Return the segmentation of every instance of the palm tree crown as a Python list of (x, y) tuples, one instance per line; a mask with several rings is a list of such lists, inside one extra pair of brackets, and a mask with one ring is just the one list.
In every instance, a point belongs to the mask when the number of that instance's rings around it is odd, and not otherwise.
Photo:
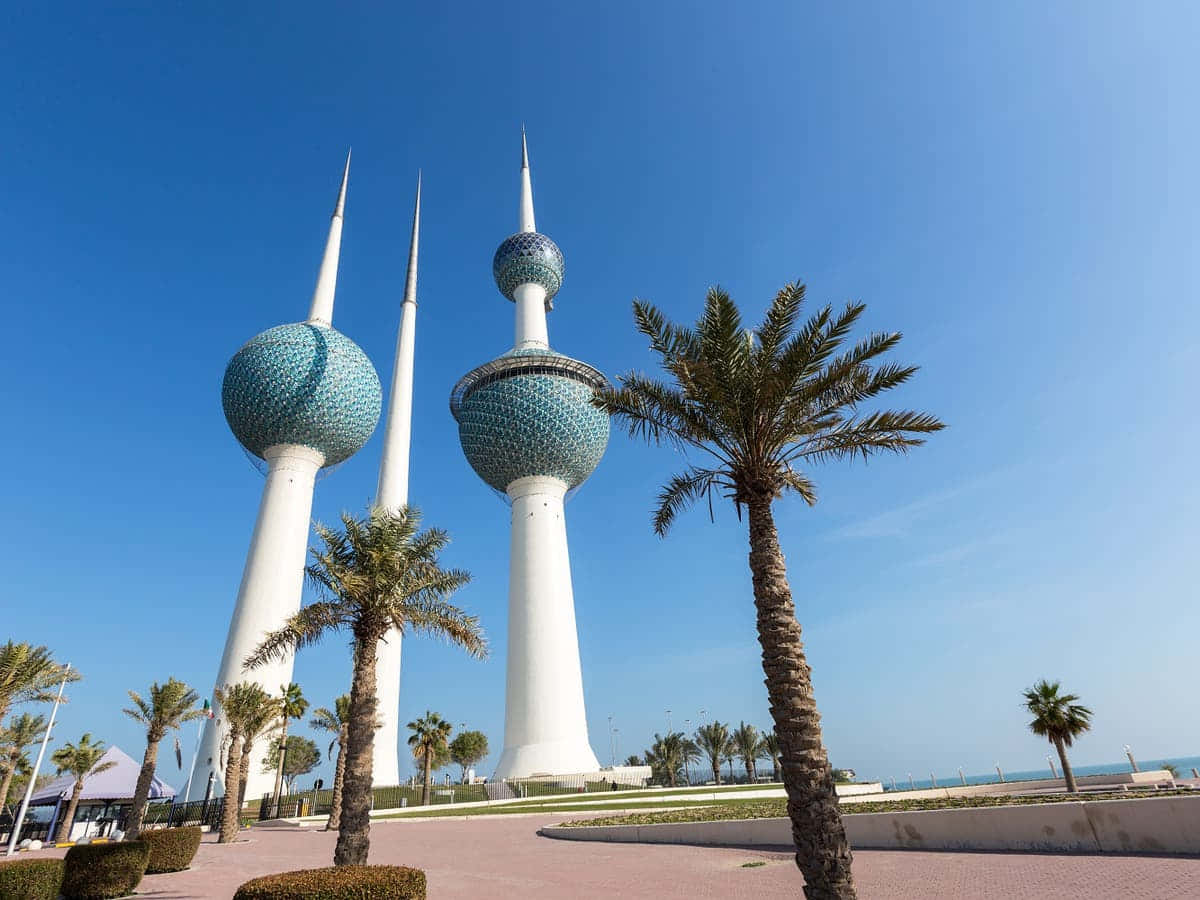
[(21, 716), (12, 718), (8, 726), (0, 731), (0, 766), (3, 770), (3, 775), (0, 779), (0, 809), (7, 801), (7, 796), (13, 780), (18, 771), (25, 772), (29, 770), (29, 760), (26, 748), (35, 743), (41, 738), (46, 726), (45, 716), (35, 716), (24, 712)]
[(35, 647), (26, 642), (17, 643), (11, 640), (0, 646), (0, 721), (5, 718), (13, 705), (28, 702), (52, 702), (56, 698), (57, 690), (65, 675), (69, 682), (77, 682), (82, 676), (73, 668), (69, 674), (64, 671), (65, 667), (55, 662), (46, 646)]
[(1047, 738), (1053, 743), (1061, 740), (1066, 747), (1072, 746), (1074, 739), (1090, 729), (1092, 713), (1090, 709), (1078, 703), (1080, 699), (1077, 695), (1060, 693), (1060, 683), (1042, 679), (1023, 693), (1026, 709), (1034, 717), (1028, 726), (1034, 734)]
[(171, 677), (163, 686), (156, 682), (152, 684), (147, 698), (143, 698), (135, 691), (128, 691), (133, 707), (121, 710), (128, 716), (146, 727), (148, 739), (156, 743), (164, 737), (167, 731), (177, 728), (183, 723), (199, 719), (207, 714), (195, 706), (199, 699), (197, 693), (186, 684)]
[(98, 774), (113, 767), (115, 763), (111, 761), (97, 765), (107, 750), (102, 741), (92, 742), (92, 735), (85, 732), (77, 744), (68, 743), (52, 753), (52, 761), (55, 765), (59, 774), (68, 773), (74, 775), (77, 780), (91, 774)]
[(708, 757), (715, 781), (720, 784), (720, 765), (730, 738), (728, 727), (718, 721), (699, 726), (696, 730), (695, 735), (696, 742), (701, 751)]
[(333, 735), (329, 745), (327, 755), (332, 755), (334, 746), (338, 743), (342, 729), (348, 724), (349, 716), (350, 698), (347, 693), (336, 698), (333, 709), (322, 707), (315, 709), (308, 725), (315, 730), (327, 732)]
[(660, 496), (653, 527), (663, 536), (681, 510), (702, 497), (710, 500), (714, 489), (743, 506), (752, 495), (774, 499), (791, 490), (810, 503), (816, 503), (816, 488), (802, 466), (833, 459), (865, 458), (879, 451), (904, 452), (944, 425), (932, 415), (910, 411), (859, 412), (859, 405), (908, 380), (918, 367), (875, 362), (900, 342), (900, 333), (872, 333), (845, 352), (837, 353), (866, 307), (854, 302), (837, 314), (828, 305), (796, 329), (806, 288), (794, 282), (778, 292), (760, 328), (744, 330), (739, 311), (728, 294), (716, 287), (709, 291), (704, 313), (693, 330), (672, 324), (651, 304), (634, 301), (635, 322), (676, 383), (672, 386), (632, 372), (620, 377), (620, 387), (598, 390), (595, 403), (626, 424), (631, 436), (701, 451), (706, 461), (672, 477)]
[(453, 728), (452, 724), (444, 719), (437, 713), (427, 711), (425, 715), (412, 722), (407, 723), (407, 727), (413, 732), (407, 740), (415, 755), (429, 753), (435, 759), (446, 754), (448, 750), (448, 740)]

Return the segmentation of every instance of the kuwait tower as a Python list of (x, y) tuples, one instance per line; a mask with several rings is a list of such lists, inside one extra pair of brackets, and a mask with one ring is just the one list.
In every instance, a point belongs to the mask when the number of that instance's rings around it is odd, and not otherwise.
[[(384, 441), (375, 504), (397, 514), (408, 501), (409, 465), (413, 392), (416, 312), (416, 292), (421, 186), (418, 174), (405, 288), (396, 347), (396, 354), (384, 435)], [(373, 783), (379, 787), (399, 784), (399, 702), (402, 634), (393, 628), (377, 649), (377, 699), (380, 717), (374, 741), (373, 768)]]
[(595, 368), (550, 349), (546, 316), (563, 281), (564, 259), (556, 243), (536, 230), (527, 150), (523, 135), (519, 231), (502, 242), (493, 259), (493, 274), (501, 293), (515, 304), (515, 337), (513, 349), (468, 373), (455, 385), (450, 402), (464, 454), (478, 476), (509, 499), (511, 510), (509, 605), (504, 743), (495, 778), (594, 772), (600, 767), (589, 745), (564, 513), (564, 494), (577, 487), (594, 471), (608, 443), (609, 417), (590, 403), (594, 391), (608, 382)]
[[(266, 480), (216, 683), (218, 687), (252, 680), (274, 695), (292, 680), (292, 656), (246, 673), (242, 664), (267, 633), (280, 627), (300, 606), (309, 533), (314, 482), (318, 471), (346, 460), (362, 447), (376, 427), (381, 407), (381, 385), (371, 362), (355, 343), (331, 327), (349, 166), (348, 156), (307, 321), (269, 328), (239, 349), (226, 368), (222, 388), (222, 404), (229, 427), (247, 452), (265, 462)], [(209, 770), (221, 782), (224, 728), (219, 708), (207, 723), (191, 791), (194, 797), (204, 796)], [(269, 740), (258, 740), (250, 767), (246, 796), (255, 797), (273, 790), (273, 775), (262, 771)], [(214, 784), (214, 795), (222, 794), (222, 785)]]

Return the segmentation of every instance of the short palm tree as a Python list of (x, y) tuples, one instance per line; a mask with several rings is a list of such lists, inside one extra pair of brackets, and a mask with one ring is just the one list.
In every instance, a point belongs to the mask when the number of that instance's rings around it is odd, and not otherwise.
[(156, 768), (159, 744), (169, 730), (177, 729), (182, 723), (195, 720), (207, 714), (196, 707), (199, 697), (188, 685), (171, 677), (165, 684), (152, 683), (147, 699), (132, 691), (127, 692), (133, 704), (132, 708), (125, 708), (123, 712), (146, 728), (147, 744), (142, 765), (136, 785), (126, 831), (129, 840), (136, 839), (141, 829)]
[(721, 776), (720, 767), (726, 747), (729, 741), (729, 732), (726, 725), (717, 721), (704, 725), (699, 726), (695, 733), (695, 740), (700, 749), (707, 757), (711, 766), (714, 781), (717, 785), (721, 785)]
[(414, 632), (439, 637), (466, 650), (474, 658), (486, 657), (487, 644), (477, 618), (452, 605), (448, 599), (471, 578), (466, 571), (441, 568), (439, 556), (450, 539), (440, 528), (419, 532), (420, 514), (407, 506), (397, 514), (376, 507), (362, 520), (344, 512), (341, 532), (319, 525), (315, 528), (323, 546), (312, 551), (313, 561), (306, 570), (323, 599), (304, 607), (279, 630), (267, 636), (246, 663), (251, 668), (317, 642), (331, 631), (349, 631), (353, 639), (353, 669), (341, 822), (334, 858), (335, 865), (364, 865), (368, 859), (374, 735), (377, 725), (376, 663), (378, 642), (394, 628), (402, 634)]
[(685, 778), (686, 783), (690, 786), (690, 765), (699, 761), (703, 758), (703, 754), (697, 743), (692, 739), (685, 736), (681, 738), (681, 757), (683, 761)]
[(780, 781), (780, 752), (778, 739), (773, 732), (764, 732), (759, 743), (757, 756), (761, 759), (770, 759), (773, 767), (772, 780), (776, 782)]
[(620, 378), (620, 386), (599, 391), (594, 402), (626, 425), (632, 436), (698, 453), (700, 459), (672, 477), (660, 495), (653, 529), (664, 536), (679, 512), (699, 499), (724, 496), (749, 515), (749, 560), (768, 695), (780, 748), (797, 861), (808, 898), (854, 898), (850, 851), (841, 819), (791, 591), (773, 512), (774, 501), (793, 491), (809, 504), (816, 503), (816, 487), (805, 467), (829, 460), (864, 458), (878, 452), (905, 452), (944, 425), (933, 416), (915, 411), (861, 411), (862, 405), (911, 378), (916, 368), (878, 361), (900, 342), (900, 333), (873, 334), (839, 353), (866, 306), (854, 302), (838, 314), (827, 306), (800, 325), (804, 285), (790, 283), (778, 292), (758, 329), (744, 329), (738, 307), (719, 287), (709, 290), (703, 314), (693, 329), (672, 324), (652, 305), (635, 300), (633, 317), (670, 378), (669, 384), (632, 372)]
[(432, 787), (432, 773), (435, 760), (445, 757), (448, 753), (448, 742), (453, 726), (438, 714), (427, 710), (426, 715), (406, 724), (412, 733), (408, 739), (408, 744), (412, 749), (414, 758), (421, 760), (423, 768), (423, 796), (422, 805), (429, 805), (431, 801)]
[(4, 773), (0, 786), (0, 810), (7, 804), (8, 795), (14, 777), (18, 770), (23, 772), (29, 769), (29, 761), (26, 748), (38, 742), (43, 736), (47, 722), (44, 716), (34, 716), (24, 712), (20, 717), (14, 716), (7, 727), (0, 731), (0, 766), (3, 766)]
[(307, 711), (309, 703), (303, 696), (301, 688), (297, 683), (292, 682), (281, 687), (280, 735), (281, 739), (273, 796), (275, 814), (277, 815), (283, 786), (283, 781), (289, 720), (301, 719)]
[(99, 774), (113, 767), (116, 762), (110, 761), (101, 763), (100, 761), (107, 749), (101, 741), (93, 743), (90, 733), (85, 733), (77, 744), (68, 743), (53, 753), (52, 760), (57, 768), (58, 774), (69, 773), (76, 778), (68, 805), (59, 824), (55, 838), (55, 842), (64, 842), (68, 840), (86, 777)]
[(644, 765), (642, 758), (636, 755), (631, 755), (626, 758), (624, 764), (625, 766), (634, 767), (639, 767)]
[(645, 754), (647, 763), (652, 767), (654, 777), (658, 778), (663, 784), (675, 788), (683, 762), (683, 734), (671, 732), (664, 736), (656, 733), (654, 742)]
[(349, 695), (340, 695), (335, 701), (333, 709), (323, 707), (315, 709), (308, 725), (314, 729), (331, 733), (335, 736), (329, 744), (327, 755), (332, 756), (334, 745), (338, 748), (333, 782), (330, 814), (324, 830), (338, 830), (340, 826), (341, 806), (345, 768), (345, 754), (349, 717), (350, 699)]
[(1042, 679), (1023, 693), (1026, 710), (1034, 717), (1028, 726), (1034, 734), (1047, 738), (1058, 752), (1068, 793), (1077, 792), (1075, 777), (1067, 756), (1066, 748), (1071, 746), (1075, 738), (1090, 730), (1092, 711), (1077, 702), (1080, 698), (1072, 694), (1059, 694), (1060, 684)]
[(280, 700), (272, 697), (258, 684), (246, 682), (217, 689), (214, 695), (227, 726), (227, 751), (225, 771), (225, 789), (219, 843), (228, 843), (235, 839), (240, 826), (240, 813), (255, 740), (278, 722)]
[(743, 764), (746, 774), (751, 782), (756, 781), (757, 775), (755, 760), (758, 756), (760, 737), (757, 729), (752, 724), (748, 724), (743, 721), (733, 733), (732, 738), (736, 752)]
[(6, 718), (14, 705), (27, 702), (51, 702), (57, 697), (57, 690), (65, 675), (68, 682), (80, 681), (81, 675), (73, 668), (68, 675), (64, 667), (54, 661), (49, 650), (44, 646), (35, 647), (26, 642), (19, 643), (9, 640), (0, 647), (0, 721)]

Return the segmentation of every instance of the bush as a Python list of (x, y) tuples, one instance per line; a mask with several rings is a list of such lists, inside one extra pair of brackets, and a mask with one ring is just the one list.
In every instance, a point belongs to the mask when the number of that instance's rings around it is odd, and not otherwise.
[(199, 826), (190, 826), (144, 831), (140, 833), (139, 840), (149, 844), (150, 851), (146, 874), (155, 874), (180, 871), (188, 868), (198, 849), (203, 832)]
[(62, 859), (45, 859), (43, 860), (23, 860), (0, 865), (0, 900), (54, 900), (58, 897), (62, 881), (65, 864)]
[(426, 896), (426, 879), (423, 871), (406, 867), (377, 865), (373, 866), (346, 866), (285, 872), (253, 879), (241, 885), (234, 896), (234, 900), (344, 900), (349, 897), (358, 900), (424, 900)]
[(150, 844), (140, 841), (79, 845), (70, 848), (65, 857), (65, 870), (61, 891), (66, 900), (103, 900), (125, 896), (132, 893), (141, 880), (149, 860)]

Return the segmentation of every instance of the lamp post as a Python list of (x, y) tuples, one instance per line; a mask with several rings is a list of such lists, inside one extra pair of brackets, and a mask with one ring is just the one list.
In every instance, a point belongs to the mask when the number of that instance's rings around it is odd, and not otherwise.
[(967, 782), (962, 767), (958, 767), (958, 772), (960, 777), (960, 781), (962, 786), (967, 786)]
[(1131, 766), (1133, 772), (1139, 772), (1140, 770), (1131, 750), (1130, 745), (1124, 745), (1124, 750)]
[(998, 762), (995, 767), (998, 774), (1000, 783), (1004, 783), (1005, 781), (1004, 774)]
[(908, 776), (910, 784), (910, 790), (915, 790), (915, 784), (912, 773), (908, 773)]
[(1053, 778), (1057, 779), (1058, 775), (1053, 759), (1049, 754), (1046, 758), (1047, 759)]
[(71, 666), (68, 662), (63, 670), (63, 679), (53, 706), (51, 714), (34, 766), (30, 773), (29, 782), (17, 816), (12, 825), (12, 831), (7, 849), (6, 855), (11, 856), (15, 851), (20, 831), (34, 791), (38, 775), (55, 722), (56, 716), (69, 675)]
[(672, 713), (671, 709), (667, 709), (666, 712), (668, 727), (667, 729), (668, 735), (672, 733), (673, 730), (671, 717)]
[(613, 715), (608, 715), (608, 720), (610, 735), (610, 765), (615, 769), (615, 757), (616, 753), (615, 748), (615, 740), (613, 728)]

